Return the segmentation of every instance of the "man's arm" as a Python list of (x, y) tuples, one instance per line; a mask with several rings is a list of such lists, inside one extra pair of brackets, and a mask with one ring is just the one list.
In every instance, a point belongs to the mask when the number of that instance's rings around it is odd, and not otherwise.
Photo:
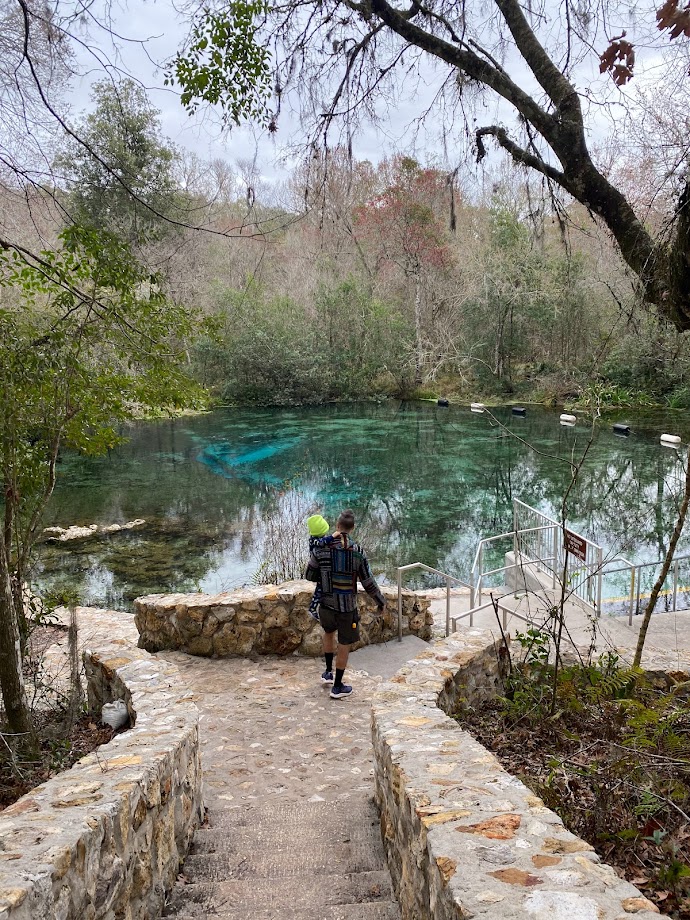
[(359, 579), (366, 592), (375, 600), (381, 610), (385, 605), (386, 601), (372, 573), (365, 553), (361, 549), (361, 562), (358, 574)]

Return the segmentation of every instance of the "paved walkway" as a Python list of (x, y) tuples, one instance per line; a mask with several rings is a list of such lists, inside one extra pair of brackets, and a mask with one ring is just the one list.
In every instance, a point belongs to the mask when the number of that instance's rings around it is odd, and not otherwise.
[[(634, 616), (630, 626), (627, 617), (603, 616), (596, 620), (578, 604), (568, 601), (565, 606), (565, 622), (568, 634), (579, 648), (586, 649), (593, 640), (597, 654), (615, 649), (625, 663), (632, 664), (643, 615)], [(643, 666), (650, 670), (690, 670), (690, 611), (654, 613), (648, 630), (642, 661)], [(503, 586), (483, 592), (482, 603), (491, 601), (490, 593), (504, 605), (523, 617), (530, 616), (536, 625), (544, 621), (548, 607), (554, 603), (555, 594), (547, 590), (516, 596)], [(473, 615), (474, 626), (489, 629), (496, 635), (501, 635), (494, 609), (490, 608)], [(436, 635), (445, 635), (446, 602), (445, 595), (432, 600)], [(451, 617), (470, 611), (470, 592), (453, 592), (451, 599)], [(506, 617), (506, 631), (514, 635), (516, 630), (526, 631), (528, 624), (509, 613)], [(458, 623), (459, 630), (471, 623), (468, 617)]]
[[(319, 682), (324, 660), (293, 656), (277, 657), (209, 659), (172, 651), (158, 653), (159, 657), (174, 663), (200, 712), (200, 733), (205, 781), (205, 800), (208, 807), (257, 803), (343, 801), (360, 794), (373, 794), (370, 725), (370, 703), (377, 682), (392, 675), (426, 645), (414, 636), (353, 652), (346, 677), (356, 690), (348, 700), (331, 701), (328, 686)], [(78, 607), (80, 649), (98, 645), (99, 638), (119, 637), (137, 643), (138, 636), (132, 614)], [(65, 638), (47, 650), (46, 670), (65, 678)]]
[[(198, 832), (180, 880), (169, 899), (164, 916), (181, 920), (274, 920), (400, 920), (386, 861), (373, 794), (370, 703), (378, 681), (394, 673), (427, 644), (413, 636), (353, 653), (347, 674), (356, 691), (345, 701), (330, 700), (329, 687), (320, 682), (323, 660), (298, 657), (212, 660), (170, 651), (158, 655), (178, 666), (181, 681), (200, 710), (200, 732), (207, 824)], [(99, 638), (117, 636), (136, 643), (138, 636), (130, 614), (79, 608), (80, 646), (98, 646)], [(64, 675), (64, 640), (49, 649), (46, 665), (53, 673)]]
[(185, 863), (182, 882), (172, 894), (166, 915), (181, 920), (211, 916), (224, 920), (269, 920), (274, 917), (304, 920), (399, 920), (399, 910), (393, 895), (381, 839), (377, 813), (372, 803), (373, 771), (370, 732), (370, 702), (377, 679), (356, 668), (347, 673), (356, 689), (351, 700), (332, 701), (327, 686), (320, 683), (321, 661), (299, 658), (229, 659), (223, 660), (195, 659), (180, 653), (166, 653), (162, 656), (176, 664), (200, 711), (200, 732), (208, 826), (197, 833), (191, 855)]
[[(416, 636), (364, 649), (352, 654), (348, 678), (356, 689), (349, 700), (332, 701), (320, 679), (323, 661), (298, 657), (212, 660), (174, 652), (158, 653), (179, 668), (180, 677), (200, 711), (200, 735), (208, 824), (197, 835), (180, 883), (173, 893), (165, 915), (178, 920), (249, 920), (399, 920), (373, 806), (373, 768), (370, 729), (370, 703), (378, 681), (391, 676), (426, 645)], [(651, 625), (644, 663), (648, 667), (690, 668), (690, 613), (658, 614)], [(79, 608), (80, 645), (97, 646), (100, 636), (138, 641), (133, 618), (130, 614)], [(616, 645), (631, 659), (639, 625), (609, 618), (598, 624), (598, 650)], [(577, 643), (587, 644), (592, 623), (579, 607), (567, 608), (568, 629)], [(518, 599), (506, 594), (503, 601), (523, 615), (529, 607), (536, 621), (543, 617), (549, 598)], [(47, 650), (47, 670), (64, 674), (64, 640)], [(437, 634), (445, 627), (445, 599), (433, 601)], [(500, 633), (492, 610), (477, 615), (474, 623)], [(469, 596), (453, 595), (452, 614), (469, 609)], [(525, 629), (525, 624), (509, 615), (507, 629)]]

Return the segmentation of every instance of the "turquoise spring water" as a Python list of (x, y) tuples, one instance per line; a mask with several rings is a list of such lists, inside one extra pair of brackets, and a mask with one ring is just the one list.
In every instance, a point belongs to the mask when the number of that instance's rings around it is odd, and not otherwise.
[[(528, 407), (526, 418), (514, 417), (509, 409), (495, 410), (508, 431), (463, 407), (440, 408), (430, 403), (391, 402), (381, 405), (345, 405), (287, 410), (222, 410), (196, 417), (134, 425), (126, 432), (129, 441), (100, 460), (66, 455), (60, 464), (58, 485), (48, 510), (46, 525), (107, 524), (145, 518), (143, 529), (68, 545), (43, 544), (33, 579), (39, 588), (76, 588), (82, 603), (125, 608), (140, 593), (201, 590), (215, 592), (247, 583), (268, 570), (265, 537), (278, 534), (278, 551), (289, 555), (292, 545), (306, 545), (305, 517), (317, 509), (333, 522), (341, 508), (351, 506), (358, 516), (358, 535), (366, 546), (375, 572), (392, 582), (397, 564), (420, 561), (467, 579), (478, 540), (512, 528), (512, 498), (519, 498), (556, 517), (571, 476), (568, 458), (581, 456), (592, 430), (583, 417), (573, 429), (559, 425), (559, 412)], [(616, 437), (611, 427), (621, 416), (600, 423), (569, 505), (569, 523), (606, 548), (607, 554), (653, 560), (662, 555), (675, 519), (675, 502), (684, 475), (676, 452), (658, 446), (661, 431), (680, 434), (688, 442), (690, 423), (685, 413), (626, 414), (634, 432), (628, 438)], [(607, 589), (613, 594), (626, 588), (612, 580)]]

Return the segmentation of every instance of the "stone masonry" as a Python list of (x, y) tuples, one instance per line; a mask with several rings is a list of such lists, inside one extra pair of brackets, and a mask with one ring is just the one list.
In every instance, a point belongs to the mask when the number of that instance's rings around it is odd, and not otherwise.
[(372, 715), (376, 795), (394, 886), (404, 920), (461, 920), (472, 917), (503, 920), (521, 916), (533, 920), (624, 920), (632, 915), (641, 920), (658, 913), (656, 907), (600, 860), (587, 843), (566, 831), (559, 817), (517, 779), (506, 772), (495, 757), (446, 715), (461, 701), (471, 703), (495, 694), (501, 671), (500, 645), (488, 631), (468, 628), (438, 642), (403, 667), (391, 680), (381, 684), (373, 702)]
[(64, 772), (36, 788), (0, 813), (0, 920), (145, 920), (160, 916), (166, 893), (171, 889), (203, 813), (198, 723), (199, 713), (180, 683), (178, 669), (172, 664), (152, 657), (123, 639), (103, 643), (85, 655), (90, 703), (98, 710), (104, 702), (122, 698), (127, 704), (132, 726)]
[[(178, 883), (165, 900), (165, 915), (180, 920), (213, 916), (230, 920), (273, 920), (276, 916), (304, 920), (397, 920), (399, 897), (403, 920), (481, 917), (490, 920), (618, 920), (651, 918), (653, 906), (598, 859), (587, 844), (567, 832), (556, 815), (445, 714), (463, 700), (470, 703), (493, 696), (501, 683), (500, 647), (486, 631), (465, 628), (407, 661), (404, 643), (363, 650), (352, 657), (353, 699), (332, 701), (320, 679), (321, 663), (304, 657), (198, 658), (173, 649), (153, 657), (131, 646), (137, 634), (131, 615), (80, 608), (80, 633), (99, 653), (88, 655), (92, 706), (118, 697), (127, 700), (135, 727), (0, 814), (0, 920), (140, 920), (157, 917), (201, 810), (200, 757), (204, 768), (204, 800), (210, 810)], [(385, 868), (376, 815), (370, 803), (373, 780), (393, 884)], [(358, 654), (373, 662), (397, 662), (390, 669), (357, 671)]]
[[(139, 646), (151, 652), (176, 649), (195, 655), (217, 658), (260, 654), (320, 656), (322, 646), (322, 632), (317, 622), (311, 618), (308, 609), (314, 590), (314, 584), (306, 581), (293, 581), (280, 584), (244, 589), (216, 595), (194, 594), (149, 595), (135, 600), (135, 622), (140, 634)], [(388, 641), (397, 635), (397, 589), (383, 587), (382, 591), (387, 600), (385, 612), (380, 616), (372, 599), (362, 591), (359, 596), (361, 642), (352, 648)], [(433, 622), (429, 600), (411, 591), (403, 591), (403, 635), (414, 634), (425, 640), (430, 638)]]

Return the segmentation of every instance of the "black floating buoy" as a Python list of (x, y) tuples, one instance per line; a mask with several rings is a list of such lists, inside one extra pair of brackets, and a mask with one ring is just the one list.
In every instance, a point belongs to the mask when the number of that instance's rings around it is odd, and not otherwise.
[(518, 407), (514, 406), (513, 408), (512, 406), (512, 414), (518, 416), (526, 416), (526, 409), (523, 407)]
[(623, 423), (614, 423), (613, 426), (613, 430), (615, 434), (626, 437), (630, 435), (631, 431), (630, 426)]
[(437, 401), (437, 405), (441, 407), (448, 407), (449, 405), (449, 400), (445, 398), (439, 398)]

